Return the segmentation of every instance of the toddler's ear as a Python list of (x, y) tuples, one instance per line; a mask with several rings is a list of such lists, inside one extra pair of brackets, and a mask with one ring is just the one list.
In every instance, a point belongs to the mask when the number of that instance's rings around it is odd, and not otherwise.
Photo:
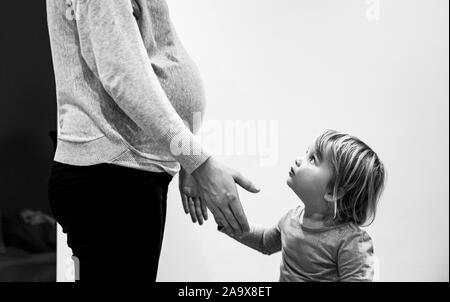
[(324, 196), (324, 199), (328, 202), (334, 202), (339, 199), (341, 199), (344, 195), (344, 190), (340, 189), (339, 188), (337, 195), (338, 196), (333, 196), (333, 192), (331, 191), (327, 192)]

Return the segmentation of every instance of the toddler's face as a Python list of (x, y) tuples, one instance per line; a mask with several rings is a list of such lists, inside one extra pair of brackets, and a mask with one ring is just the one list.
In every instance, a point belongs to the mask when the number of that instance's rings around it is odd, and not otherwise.
[(325, 154), (318, 153), (313, 144), (308, 149), (305, 156), (297, 159), (289, 172), (289, 177), (287, 181), (288, 186), (293, 190), (306, 205), (318, 202), (323, 201), (325, 196), (330, 191), (328, 186), (333, 174), (329, 160), (329, 149), (326, 150)]

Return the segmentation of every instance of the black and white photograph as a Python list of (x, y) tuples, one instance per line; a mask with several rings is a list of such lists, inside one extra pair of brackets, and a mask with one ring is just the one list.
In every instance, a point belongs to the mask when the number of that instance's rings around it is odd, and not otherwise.
[(299, 290), (302, 282), (373, 282), (378, 283), (449, 282), (449, 1), (439, 0), (37, 0), (24, 2), (11, 0), (0, 8), (0, 57), (0, 282), (102, 283), (129, 282), (173, 285), (174, 296), (211, 299), (217, 296), (277, 296), (277, 284), (287, 283)]

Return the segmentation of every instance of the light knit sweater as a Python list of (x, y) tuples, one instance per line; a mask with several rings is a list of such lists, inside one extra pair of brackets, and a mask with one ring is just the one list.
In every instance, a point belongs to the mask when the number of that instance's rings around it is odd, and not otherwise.
[[(47, 0), (47, 13), (57, 93), (58, 123), (57, 127), (58, 143), (54, 161), (81, 166), (108, 163), (155, 172), (167, 172), (174, 176), (179, 170), (181, 165), (190, 174), (210, 157), (195, 136), (205, 108), (204, 90), (196, 67), (183, 48), (170, 20), (168, 8), (164, 0)], [(194, 125), (194, 115), (201, 116), (196, 121)]]

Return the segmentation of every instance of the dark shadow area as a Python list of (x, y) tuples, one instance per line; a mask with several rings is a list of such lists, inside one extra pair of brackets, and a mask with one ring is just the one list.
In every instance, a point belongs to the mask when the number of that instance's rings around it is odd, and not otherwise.
[(47, 28), (45, 0), (24, 3), (16, 1), (8, 1), (0, 11), (0, 152), (0, 281), (56, 281), (56, 227), (49, 207), (47, 193), (47, 183), (54, 152), (54, 146), (48, 132), (56, 129), (56, 100), (50, 47)]
[(2, 217), (0, 221), (0, 282), (56, 282), (55, 262), (56, 258), (56, 224), (53, 218), (39, 211), (23, 210), (17, 215)]

